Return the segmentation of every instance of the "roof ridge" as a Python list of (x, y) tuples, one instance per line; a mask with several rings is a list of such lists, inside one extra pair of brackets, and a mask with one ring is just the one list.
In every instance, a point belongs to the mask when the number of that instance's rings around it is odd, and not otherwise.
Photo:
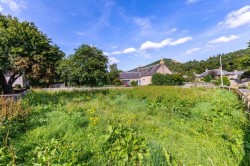
[(155, 66), (160, 65), (162, 64), (156, 64), (154, 65), (143, 67), (140, 68), (143, 69)]

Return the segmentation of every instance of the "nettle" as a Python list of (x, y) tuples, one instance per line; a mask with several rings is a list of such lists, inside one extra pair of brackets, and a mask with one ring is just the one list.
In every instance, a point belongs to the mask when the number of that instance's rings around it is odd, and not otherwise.
[(135, 129), (131, 128), (120, 125), (116, 127), (112, 126), (109, 126), (105, 138), (105, 142), (103, 146), (103, 152), (105, 153), (106, 163), (110, 165), (111, 165), (119, 163), (122, 165), (128, 165), (132, 164), (141, 165), (144, 157), (149, 155), (149, 150), (147, 146), (146, 141), (142, 138), (139, 137)]

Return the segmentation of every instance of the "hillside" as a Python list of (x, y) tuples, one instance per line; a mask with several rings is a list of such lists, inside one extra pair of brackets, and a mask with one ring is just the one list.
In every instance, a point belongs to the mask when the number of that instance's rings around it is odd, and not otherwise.
[[(179, 72), (180, 73), (190, 75), (194, 72), (198, 73), (202, 73), (206, 69), (212, 69), (219, 68), (220, 64), (219, 61), (219, 57), (222, 56), (223, 69), (227, 70), (228, 71), (241, 70), (250, 69), (250, 49), (248, 48), (224, 54), (219, 54), (215, 56), (212, 56), (206, 60), (196, 61), (198, 60), (189, 61), (185, 63), (179, 63), (171, 59), (166, 59), (164, 58), (165, 63), (171, 71)], [(159, 62), (159, 60), (145, 66), (144, 67), (152, 65), (160, 63)]]

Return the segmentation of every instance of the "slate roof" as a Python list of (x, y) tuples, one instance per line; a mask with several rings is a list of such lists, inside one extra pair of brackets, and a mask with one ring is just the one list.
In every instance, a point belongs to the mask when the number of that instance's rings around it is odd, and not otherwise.
[(140, 72), (122, 72), (121, 74), (120, 72), (119, 78), (122, 79), (134, 79), (141, 78), (141, 76)]
[(154, 65), (146, 67), (138, 67), (138, 68), (133, 70), (129, 72), (124, 72), (120, 73), (120, 74), (119, 78), (122, 79), (135, 79), (147, 76), (151, 76), (156, 73), (156, 71), (160, 68), (161, 64), (157, 64), (155, 65)]
[(161, 65), (159, 64), (155, 64), (157, 65), (154, 65), (142, 68), (138, 68), (137, 71), (138, 72), (140, 72), (142, 77), (149, 76), (151, 76), (156, 73), (157, 70), (159, 69)]
[[(207, 70), (204, 72), (200, 74), (197, 74), (196, 77), (199, 78), (205, 77), (206, 75), (211, 74), (209, 75), (220, 76), (221, 74), (221, 70), (219, 69), (213, 69), (211, 70)], [(224, 70), (222, 70), (222, 75), (226, 75), (226, 76), (230, 75), (234, 75), (234, 73), (233, 72), (229, 72)]]

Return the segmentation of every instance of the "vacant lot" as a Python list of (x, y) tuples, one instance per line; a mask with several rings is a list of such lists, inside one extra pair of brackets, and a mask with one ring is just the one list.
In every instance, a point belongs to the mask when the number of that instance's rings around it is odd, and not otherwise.
[(25, 165), (142, 165), (249, 165), (249, 159), (249, 122), (243, 106), (235, 94), (226, 91), (206, 89), (185, 89), (170, 87), (152, 87), (148, 86), (131, 89), (107, 90), (84, 92), (31, 92), (20, 103), (1, 101), (0, 144), (0, 165), (12, 164)]

